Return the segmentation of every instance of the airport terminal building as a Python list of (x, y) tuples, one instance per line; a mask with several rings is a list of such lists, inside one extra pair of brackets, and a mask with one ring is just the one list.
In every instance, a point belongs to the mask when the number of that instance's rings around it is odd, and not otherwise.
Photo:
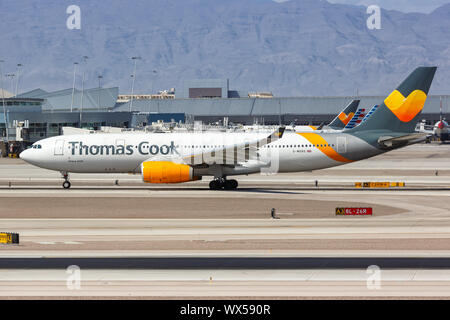
[[(26, 133), (22, 140), (31, 143), (44, 138), (61, 134), (61, 128), (67, 126), (86, 128), (97, 130), (104, 126), (124, 128), (142, 127), (157, 121), (173, 122), (199, 121), (222, 124), (226, 116), (229, 124), (277, 124), (281, 122), (285, 124), (294, 123), (300, 125), (317, 125), (331, 121), (352, 99), (361, 99), (360, 108), (365, 108), (367, 113), (370, 108), (384, 100), (385, 96), (305, 97), (274, 97), (266, 93), (255, 94), (229, 89), (229, 81), (225, 79), (185, 80), (183, 87), (178, 90), (176, 95), (146, 95), (136, 95), (136, 99), (119, 99), (119, 88), (95, 88), (82, 91), (69, 89), (51, 92), (38, 89), (4, 99), (5, 106), (0, 115), (0, 132), (3, 140), (16, 141), (19, 129)], [(429, 96), (421, 116), (431, 125), (439, 120), (440, 108), (440, 99), (442, 99), (444, 117), (450, 117), (450, 96)]]

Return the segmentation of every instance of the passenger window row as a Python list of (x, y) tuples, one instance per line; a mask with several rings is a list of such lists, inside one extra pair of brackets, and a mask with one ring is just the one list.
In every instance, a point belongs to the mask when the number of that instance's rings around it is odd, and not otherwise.
[[(302, 148), (321, 147), (333, 147), (336, 145), (332, 144), (307, 144), (305, 145), (266, 145), (262, 147), (265, 148)], [(224, 145), (184, 145), (180, 147), (187, 148), (215, 148), (223, 148), (226, 146)], [(175, 146), (178, 148), (179, 146), (180, 145)]]
[(334, 147), (334, 144), (314, 144), (312, 145), (309, 144), (305, 145), (268, 145), (263, 147), (266, 148), (296, 148), (321, 147)]

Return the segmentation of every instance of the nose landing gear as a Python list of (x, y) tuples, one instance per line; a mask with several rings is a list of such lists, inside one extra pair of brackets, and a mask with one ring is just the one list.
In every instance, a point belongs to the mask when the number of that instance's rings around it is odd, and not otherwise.
[(69, 180), (69, 176), (67, 172), (61, 172), (62, 175), (65, 181), (63, 182), (62, 187), (65, 189), (69, 189), (71, 186), (71, 184)]
[(227, 180), (224, 178), (213, 179), (209, 184), (209, 188), (212, 190), (222, 190), (220, 189), (229, 190), (233, 190), (237, 188), (238, 187), (238, 183), (237, 180), (231, 179), (233, 180)]

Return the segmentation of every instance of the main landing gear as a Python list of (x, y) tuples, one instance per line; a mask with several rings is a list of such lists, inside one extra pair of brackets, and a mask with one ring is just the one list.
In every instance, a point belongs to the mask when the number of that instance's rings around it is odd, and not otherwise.
[(71, 186), (71, 184), (69, 180), (69, 176), (67, 172), (61, 172), (62, 176), (63, 177), (65, 181), (63, 182), (62, 187), (65, 189), (69, 189)]
[(233, 190), (237, 188), (238, 187), (238, 183), (237, 180), (231, 179), (233, 180), (227, 180), (224, 178), (213, 179), (209, 184), (209, 186), (211, 190), (219, 190), (223, 189), (228, 190)]

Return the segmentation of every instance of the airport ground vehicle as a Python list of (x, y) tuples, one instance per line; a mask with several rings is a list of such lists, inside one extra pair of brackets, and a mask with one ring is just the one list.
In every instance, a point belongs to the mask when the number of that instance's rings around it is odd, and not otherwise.
[(8, 156), (11, 158), (18, 158), (22, 150), (22, 142), (17, 141), (13, 141), (8, 143)]

